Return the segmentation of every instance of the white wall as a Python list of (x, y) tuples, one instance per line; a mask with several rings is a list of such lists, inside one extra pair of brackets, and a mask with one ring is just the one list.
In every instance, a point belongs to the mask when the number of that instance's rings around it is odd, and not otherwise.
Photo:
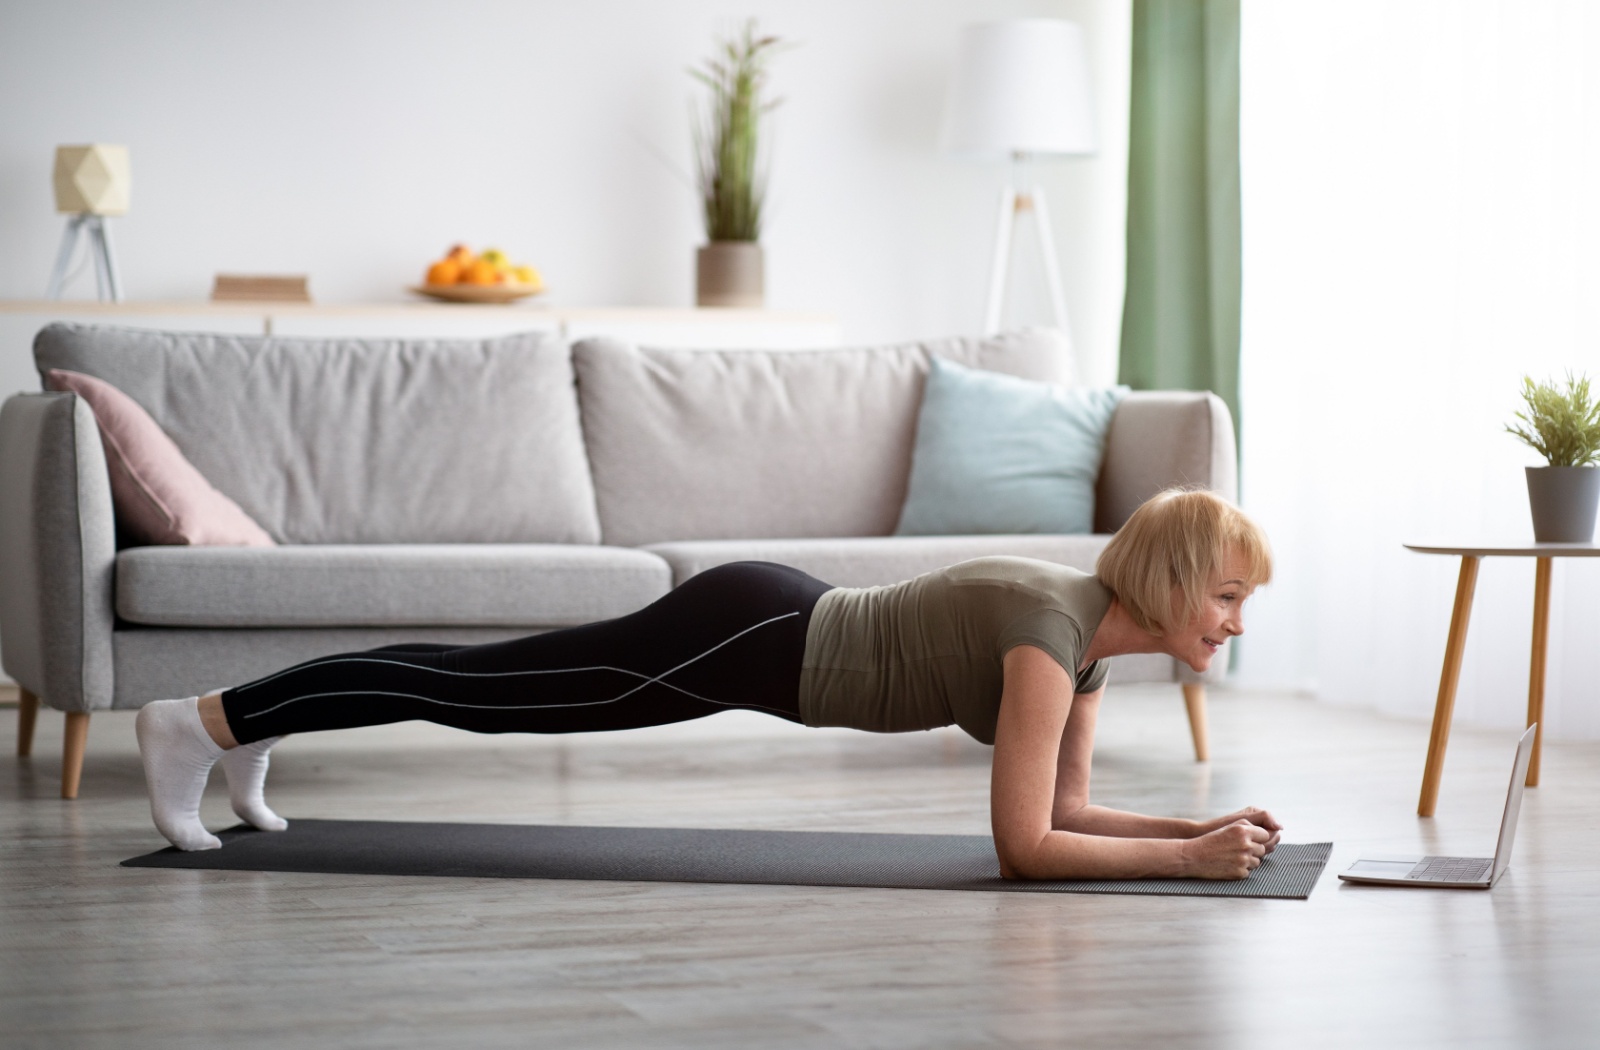
[[(1250, 0), (1244, 5), (1242, 150), (1244, 188), (1243, 501), (1269, 529), (1278, 554), (1278, 580), (1253, 601), (1238, 677), (1249, 684), (1302, 686), (1324, 699), (1423, 718), (1433, 709), (1459, 560), (1404, 551), (1405, 540), (1502, 536), (1532, 540), (1522, 468), (1542, 461), (1501, 429), (1518, 406), (1519, 378), (1585, 370), (1600, 380), (1600, 200), (1600, 83), (1592, 59), (1600, 47), (1600, 8), (1580, 0), (1329, 0), (1294, 4)], [(1521, 723), (1526, 706), (1534, 567), (1531, 560), (1484, 560), (1457, 703), (1458, 720), (1510, 727)], [(1555, 566), (1546, 726), (1555, 736), (1600, 738), (1600, 559), (1567, 560)]]
[[(58, 0), (0, 5), (0, 299), (41, 296), (61, 230), (48, 188), (53, 147), (99, 140), (130, 146), (134, 181), (132, 209), (113, 229), (129, 298), (203, 299), (215, 272), (307, 272), (319, 301), (394, 300), (450, 242), (496, 245), (543, 268), (554, 301), (566, 305), (686, 305), (692, 301), (692, 251), (701, 238), (689, 173), (688, 105), (696, 90), (683, 70), (709, 51), (713, 37), (748, 16), (799, 45), (776, 62), (772, 81), (786, 101), (776, 115), (768, 251), (770, 306), (834, 312), (849, 342), (974, 332), (981, 324), (994, 201), (1005, 171), (943, 158), (935, 146), (943, 93), (961, 25), (986, 18), (1037, 15), (1072, 18), (1087, 30), (1105, 146), (1096, 158), (1055, 163), (1039, 173), (1052, 196), (1075, 334), (1094, 381), (1114, 379), (1122, 293), (1130, 0), (842, 0), (515, 2), (400, 0), (245, 4)], [(1035, 259), (1027, 256), (1016, 322), (1044, 322), (1043, 299), (1025, 286)], [(92, 273), (83, 273), (72, 293), (92, 297)]]

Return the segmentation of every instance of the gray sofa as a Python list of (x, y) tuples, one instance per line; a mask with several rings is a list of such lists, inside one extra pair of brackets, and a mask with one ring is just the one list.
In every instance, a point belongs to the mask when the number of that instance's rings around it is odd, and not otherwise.
[[(1149, 494), (1174, 483), (1200, 484), (1234, 496), (1234, 442), (1226, 407), (1209, 393), (1132, 393), (1115, 412), (1097, 492), (1096, 535), (891, 537), (906, 490), (917, 412), (930, 354), (1029, 378), (1061, 380), (1068, 356), (1063, 336), (1046, 331), (875, 348), (797, 352), (652, 350), (601, 339), (570, 345), (541, 333), (474, 341), (322, 340), (239, 337), (52, 324), (33, 347), (40, 372), (59, 367), (104, 378), (143, 405), (202, 473), (277, 539), (278, 548), (128, 546), (118, 540), (102, 443), (89, 405), (70, 393), (17, 394), (0, 409), (0, 628), (4, 669), (24, 690), (18, 751), (27, 754), (38, 704), (68, 713), (63, 796), (75, 797), (91, 711), (120, 710), (249, 679), (317, 655), (409, 641), (480, 642), (578, 624), (632, 612), (706, 567), (747, 558), (785, 562), (841, 586), (885, 584), (970, 557), (1006, 552), (1090, 568), (1109, 535)], [(1166, 656), (1119, 658), (1112, 680), (1183, 682), (1199, 757), (1204, 758), (1203, 683)]]

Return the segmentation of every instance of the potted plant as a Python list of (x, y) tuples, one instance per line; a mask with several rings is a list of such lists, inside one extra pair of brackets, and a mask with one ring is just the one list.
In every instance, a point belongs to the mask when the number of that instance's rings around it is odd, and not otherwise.
[(779, 102), (765, 99), (767, 64), (780, 45), (777, 37), (757, 35), (754, 20), (745, 23), (740, 35), (720, 41), (715, 54), (689, 73), (712, 92), (706, 114), (693, 124), (697, 186), (701, 198), (707, 243), (697, 254), (697, 306), (761, 307), (764, 296), (763, 259), (759, 242), (767, 182), (759, 158), (761, 121)]
[(1564, 387), (1549, 381), (1537, 384), (1525, 375), (1521, 393), (1527, 407), (1514, 415), (1520, 422), (1505, 429), (1540, 453), (1549, 465), (1525, 468), (1536, 542), (1586, 543), (1593, 540), (1600, 494), (1600, 442), (1600, 406), (1591, 397), (1588, 376), (1574, 378), (1569, 371)]

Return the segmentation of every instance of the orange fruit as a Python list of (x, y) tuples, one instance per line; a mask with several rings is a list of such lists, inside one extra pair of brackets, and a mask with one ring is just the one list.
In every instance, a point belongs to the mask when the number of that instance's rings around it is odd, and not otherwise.
[(499, 269), (491, 262), (481, 258), (475, 260), (466, 268), (461, 277), (461, 282), (476, 285), (492, 285), (501, 282), (501, 275)]
[(432, 264), (427, 271), (426, 283), (432, 285), (451, 285), (456, 283), (461, 275), (461, 268), (458, 262), (453, 258), (447, 258)]

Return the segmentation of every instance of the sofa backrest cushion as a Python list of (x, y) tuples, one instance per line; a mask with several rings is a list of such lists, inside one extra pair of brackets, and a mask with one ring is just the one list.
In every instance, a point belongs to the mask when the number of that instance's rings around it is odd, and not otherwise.
[(599, 528), (578, 417), (570, 356), (566, 343), (538, 332), (482, 341), (327, 340), (232, 336), (55, 324), (41, 330), (34, 344), (39, 371), (67, 369), (104, 379), (140, 403), (209, 482), (234, 501), (280, 543), (598, 542)]
[(583, 424), (605, 543), (631, 546), (673, 540), (789, 538), (890, 535), (906, 495), (918, 409), (932, 356), (1032, 379), (1067, 381), (1071, 359), (1065, 334), (1040, 330), (982, 339), (957, 339), (860, 349), (797, 351), (695, 351), (647, 349), (608, 339), (585, 340), (573, 347)]

